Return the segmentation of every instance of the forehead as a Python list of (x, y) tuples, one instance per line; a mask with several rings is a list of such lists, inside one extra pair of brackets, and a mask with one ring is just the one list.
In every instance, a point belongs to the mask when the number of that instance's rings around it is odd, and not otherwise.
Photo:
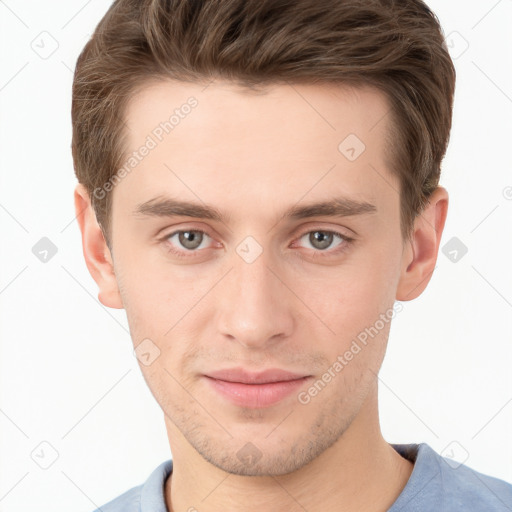
[[(125, 118), (131, 143), (139, 140), (170, 120), (175, 137), (168, 138), (171, 145), (181, 132), (193, 129), (198, 137), (215, 130), (230, 138), (243, 139), (248, 143), (256, 139), (270, 141), (277, 128), (292, 141), (309, 139), (318, 143), (320, 136), (330, 148), (332, 141), (348, 133), (356, 133), (362, 138), (370, 139), (369, 133), (377, 129), (374, 135), (378, 137), (386, 128), (390, 118), (384, 119), (391, 110), (386, 97), (381, 91), (369, 86), (350, 86), (343, 84), (284, 84), (261, 86), (255, 91), (240, 87), (228, 81), (214, 81), (209, 84), (186, 83), (168, 80), (152, 81), (138, 88), (127, 104)], [(203, 147), (208, 147), (207, 140), (201, 140)], [(189, 109), (188, 104), (193, 102), (195, 106)], [(311, 148), (306, 145), (304, 152)]]
[[(376, 202), (396, 193), (397, 184), (389, 173), (387, 154), (389, 106), (384, 94), (370, 87), (348, 87), (344, 85), (281, 84), (269, 86), (256, 92), (241, 88), (230, 82), (216, 81), (206, 85), (169, 81), (149, 82), (130, 99), (124, 116), (127, 128), (125, 164), (133, 153), (138, 153), (137, 162), (132, 159), (133, 166), (127, 166), (127, 177), (115, 188), (114, 203), (122, 188), (124, 196), (142, 200), (166, 191), (213, 203), (221, 196), (226, 201), (231, 200), (243, 209), (257, 197), (260, 204), (276, 201), (276, 195), (288, 197), (288, 202), (297, 201), (307, 194), (312, 201), (333, 188), (344, 195)], [(144, 145), (150, 148), (141, 152)]]

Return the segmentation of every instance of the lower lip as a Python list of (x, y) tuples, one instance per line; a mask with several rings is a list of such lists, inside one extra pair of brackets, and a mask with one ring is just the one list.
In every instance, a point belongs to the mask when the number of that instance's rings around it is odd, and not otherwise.
[(244, 407), (255, 408), (269, 407), (279, 402), (299, 389), (309, 377), (288, 381), (284, 381), (261, 384), (247, 384), (235, 382), (229, 382), (207, 377), (206, 378), (216, 391), (236, 405)]

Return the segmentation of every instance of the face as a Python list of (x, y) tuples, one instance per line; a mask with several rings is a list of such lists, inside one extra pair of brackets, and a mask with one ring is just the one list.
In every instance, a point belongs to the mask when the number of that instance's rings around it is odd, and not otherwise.
[(113, 191), (112, 241), (115, 275), (135, 347), (142, 355), (140, 364), (143, 375), (166, 417), (169, 434), (185, 441), (208, 461), (227, 472), (249, 475), (277, 475), (297, 470), (329, 448), (362, 416), (369, 417), (375, 410), (376, 376), (384, 355), (403, 258), (397, 179), (391, 174), (385, 152), (389, 105), (382, 94), (369, 88), (352, 89), (325, 85), (276, 85), (259, 94), (242, 90), (227, 82), (215, 82), (207, 86), (168, 82), (150, 84), (131, 99), (126, 114), (128, 159), (137, 153)]

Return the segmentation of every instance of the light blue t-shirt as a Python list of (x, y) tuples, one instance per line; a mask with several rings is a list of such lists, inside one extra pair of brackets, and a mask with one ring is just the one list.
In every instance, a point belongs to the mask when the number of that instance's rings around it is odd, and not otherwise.
[[(449, 512), (453, 511), (476, 512), (512, 512), (512, 485), (503, 481), (477, 472), (464, 465), (456, 466), (453, 461), (440, 456), (426, 443), (404, 445), (392, 444), (393, 448), (404, 457), (414, 463), (413, 471), (405, 487), (388, 512)], [(93, 512), (168, 512), (165, 504), (164, 489), (165, 481), (172, 471), (172, 460), (168, 460), (156, 468), (145, 483), (131, 489)]]

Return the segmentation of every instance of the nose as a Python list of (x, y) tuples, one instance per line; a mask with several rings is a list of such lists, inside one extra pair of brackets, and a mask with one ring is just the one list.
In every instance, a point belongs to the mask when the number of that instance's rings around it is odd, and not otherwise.
[(264, 251), (255, 261), (247, 262), (237, 254), (233, 254), (233, 267), (217, 292), (218, 314), (218, 328), (221, 335), (239, 343), (245, 348), (263, 350), (278, 342), (290, 336), (294, 327), (293, 302), (293, 294), (287, 286), (285, 277), (272, 260), (270, 256)]

